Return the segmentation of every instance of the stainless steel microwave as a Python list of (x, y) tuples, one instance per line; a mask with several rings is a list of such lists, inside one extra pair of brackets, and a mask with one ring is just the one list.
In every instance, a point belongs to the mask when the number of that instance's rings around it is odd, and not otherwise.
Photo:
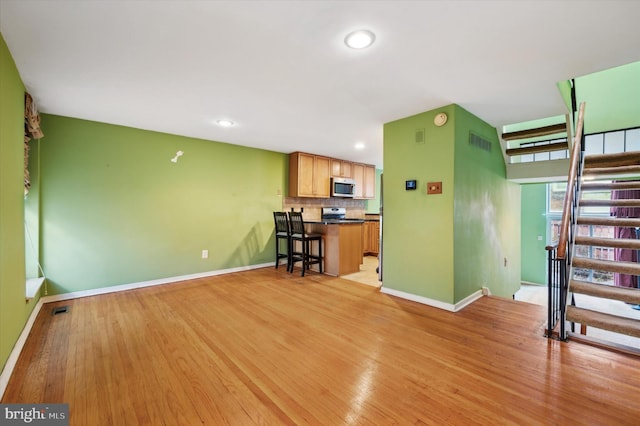
[(355, 180), (349, 178), (345, 178), (333, 177), (331, 180), (331, 197), (349, 197), (353, 198), (355, 195), (355, 188), (356, 184)]

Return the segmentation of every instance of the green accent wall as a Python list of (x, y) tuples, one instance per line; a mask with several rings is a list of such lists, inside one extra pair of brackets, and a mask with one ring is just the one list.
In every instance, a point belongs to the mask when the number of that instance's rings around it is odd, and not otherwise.
[[(527, 184), (521, 186), (522, 211), (521, 227), (522, 281), (531, 283), (544, 285), (547, 281), (546, 272), (546, 252), (547, 238), (546, 211), (547, 183), (539, 184)], [(542, 236), (542, 240), (538, 240), (538, 236)]]
[[(520, 191), (518, 185), (506, 181), (504, 164), (495, 129), (457, 105), (449, 105), (444, 107), (384, 124), (384, 230), (383, 249), (384, 287), (452, 304), (457, 303), (486, 285), (494, 294), (510, 297), (520, 286)], [(469, 144), (470, 131), (492, 142), (491, 153)], [(443, 194), (426, 195), (428, 182), (442, 182)], [(433, 123), (433, 117), (441, 111), (449, 115), (448, 123), (438, 128)], [(418, 189), (414, 191), (405, 191), (405, 180), (417, 179)], [(416, 132), (423, 132), (425, 143), (416, 143)]]
[[(443, 127), (434, 127), (433, 122), (434, 113), (442, 111), (449, 115), (449, 120), (453, 120), (454, 105), (436, 111), (422, 113), (385, 124), (383, 153), (384, 173), (383, 265), (383, 283), (384, 287), (453, 304), (453, 262), (454, 258), (453, 237), (453, 189), (454, 127), (451, 121)], [(426, 195), (427, 182), (442, 181), (443, 195)], [(418, 190), (405, 191), (405, 180), (417, 180)], [(416, 132), (423, 132), (425, 143), (416, 143)]]
[(634, 63), (583, 76), (576, 79), (576, 95), (578, 103), (585, 102), (585, 134), (636, 127), (639, 125), (640, 109), (640, 61)]
[[(455, 126), (454, 189), (454, 301), (458, 302), (484, 286), (488, 287), (494, 295), (510, 297), (520, 288), (521, 265), (520, 246), (520, 186), (506, 180), (506, 169), (496, 129), (459, 106), (455, 106), (454, 124)], [(469, 143), (472, 133), (491, 143), (491, 151), (485, 150)]]
[[(42, 114), (42, 125), (46, 136), (41, 145), (41, 258), (49, 286), (49, 294), (64, 293), (272, 262), (274, 256), (273, 211), (282, 209), (282, 194), (287, 184), (288, 158), (286, 154), (58, 116)], [(180, 149), (184, 153), (175, 164), (170, 161)], [(209, 259), (201, 259), (202, 250), (209, 250)]]
[[(577, 103), (586, 102), (585, 113), (585, 133), (589, 134), (638, 127), (640, 114), (640, 61), (627, 64), (575, 78)], [(569, 112), (571, 108), (571, 86), (569, 80), (558, 82), (558, 88), (564, 102)]]
[(4, 368), (8, 358), (38, 299), (25, 302), (25, 261), (23, 148), (24, 126), (24, 94), (25, 88), (3, 37), (0, 34), (0, 209), (0, 370)]

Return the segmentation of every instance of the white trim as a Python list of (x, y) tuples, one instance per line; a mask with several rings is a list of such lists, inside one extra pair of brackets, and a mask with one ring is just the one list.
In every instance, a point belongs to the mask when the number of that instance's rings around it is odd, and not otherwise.
[(0, 375), (0, 399), (2, 399), (10, 378), (17, 363), (19, 357), (37, 317), (44, 303), (41, 298), (32, 311), (21, 333), (12, 350)]
[(262, 268), (272, 266), (273, 262), (268, 263), (231, 268), (222, 270), (210, 271), (205, 272), (146, 281), (126, 284), (92, 289), (48, 296), (43, 296), (44, 303), (48, 303), (63, 300), (73, 299), (129, 290), (190, 280), (207, 277)]
[(545, 287), (548, 285), (544, 283), (539, 283), (527, 281), (521, 281), (521, 286), (524, 285), (536, 286), (541, 287)]
[(456, 312), (461, 310), (465, 307), (479, 299), (483, 296), (482, 290), (478, 290), (461, 301), (455, 304), (452, 304), (401, 291), (383, 287), (380, 288), (380, 292), (405, 299), (441, 309), (451, 312)]
[(471, 294), (462, 300), (455, 304), (454, 312), (457, 312), (463, 309), (477, 300), (483, 297), (483, 290), (481, 289)]
[(44, 282), (45, 277), (39, 277), (37, 278), (31, 278), (26, 280), (26, 292), (25, 296), (27, 300), (33, 299), (40, 290), (41, 287)]

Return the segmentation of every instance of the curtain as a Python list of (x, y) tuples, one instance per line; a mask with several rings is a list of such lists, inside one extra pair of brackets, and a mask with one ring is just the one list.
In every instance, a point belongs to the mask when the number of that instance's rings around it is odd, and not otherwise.
[[(620, 218), (636, 218), (640, 217), (640, 208), (634, 207), (611, 207), (610, 211), (610, 215)], [(614, 248), (614, 260), (619, 261), (634, 262), (638, 262), (638, 250)], [(638, 288), (638, 276), (616, 273), (614, 275), (614, 282), (616, 286)], [(640, 199), (640, 190), (615, 190), (611, 192), (611, 200), (622, 199)], [(636, 229), (628, 227), (615, 227), (614, 232), (616, 238), (637, 239)]]
[(28, 193), (31, 186), (28, 167), (29, 161), (29, 142), (32, 138), (39, 139), (43, 137), (44, 135), (40, 127), (40, 117), (38, 113), (36, 104), (35, 102), (29, 93), (25, 93), (25, 102), (24, 123), (25, 127), (24, 134), (24, 191), (25, 195)]

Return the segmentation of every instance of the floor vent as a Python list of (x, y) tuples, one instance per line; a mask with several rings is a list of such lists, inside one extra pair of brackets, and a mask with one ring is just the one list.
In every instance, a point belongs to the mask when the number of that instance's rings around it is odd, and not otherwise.
[(492, 149), (492, 145), (490, 141), (484, 138), (473, 133), (470, 133), (469, 138), (469, 144), (476, 147), (491, 153)]
[(52, 316), (58, 315), (59, 314), (68, 313), (69, 311), (69, 306), (57, 306), (52, 309)]

